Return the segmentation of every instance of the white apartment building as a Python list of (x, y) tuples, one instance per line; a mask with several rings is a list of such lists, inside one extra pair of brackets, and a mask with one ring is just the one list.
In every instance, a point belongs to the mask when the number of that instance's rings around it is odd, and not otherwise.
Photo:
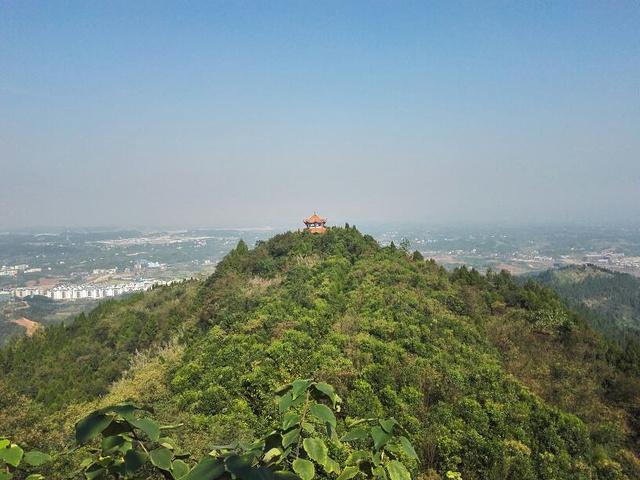
[(31, 296), (40, 295), (56, 300), (98, 299), (115, 297), (126, 293), (149, 290), (155, 285), (164, 285), (168, 283), (163, 281), (144, 280), (136, 282), (132, 282), (125, 284), (109, 285), (105, 286), (85, 285), (74, 286), (60, 285), (46, 290), (39, 287), (21, 287), (11, 290), (11, 295), (18, 298), (23, 298)]

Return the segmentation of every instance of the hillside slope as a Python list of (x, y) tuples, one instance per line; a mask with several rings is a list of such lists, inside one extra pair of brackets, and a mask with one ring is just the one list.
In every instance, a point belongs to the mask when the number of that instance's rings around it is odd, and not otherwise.
[(88, 314), (81, 314), (72, 323), (52, 325), (28, 338), (24, 337), (15, 340), (2, 350), (0, 357), (3, 372), (0, 380), (9, 383), (18, 392), (54, 409), (69, 403), (88, 400), (104, 394), (112, 382), (119, 378), (136, 352), (170, 340), (176, 334), (178, 327), (184, 328), (191, 310), (197, 283), (192, 281), (169, 287), (154, 288), (149, 294), (135, 294), (125, 300), (111, 300), (103, 302)]
[(103, 307), (111, 313), (95, 312), (77, 321), (78, 326), (52, 328), (7, 347), (0, 356), (0, 398), (8, 407), (0, 415), (20, 439), (41, 447), (69, 443), (70, 427), (78, 416), (97, 406), (127, 399), (153, 406), (159, 419), (186, 424), (173, 435), (192, 453), (206, 452), (212, 445), (270, 430), (275, 417), (272, 391), (297, 377), (314, 377), (334, 384), (345, 401), (343, 416), (394, 416), (409, 431), (421, 457), (421, 472), (431, 479), (455, 470), (465, 479), (630, 479), (640, 477), (637, 443), (640, 383), (636, 374), (625, 367), (621, 354), (564, 307), (555, 293), (534, 283), (519, 287), (507, 273), (483, 275), (462, 268), (450, 274), (432, 262), (393, 246), (384, 248), (352, 228), (331, 228), (326, 234), (286, 233), (250, 249), (242, 242), (224, 259), (209, 280), (176, 286)]
[(536, 280), (554, 289), (587, 319), (595, 329), (613, 338), (624, 341), (630, 338), (640, 340), (640, 279), (628, 274), (615, 272), (591, 265), (584, 266), (573, 266), (555, 270), (550, 270), (537, 275)]

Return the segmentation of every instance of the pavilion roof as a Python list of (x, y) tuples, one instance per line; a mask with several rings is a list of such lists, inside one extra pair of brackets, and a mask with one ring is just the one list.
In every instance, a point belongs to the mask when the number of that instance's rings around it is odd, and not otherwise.
[(304, 220), (304, 223), (319, 223), (326, 222), (326, 219), (321, 217), (314, 213), (313, 215), (308, 218)]

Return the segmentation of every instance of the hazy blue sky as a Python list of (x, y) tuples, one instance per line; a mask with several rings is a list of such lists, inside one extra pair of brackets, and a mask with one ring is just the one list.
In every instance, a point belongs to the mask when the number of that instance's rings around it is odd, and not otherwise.
[(336, 221), (495, 222), (640, 222), (640, 1), (565, 2), (483, 2), (319, 1), (274, 2), (48, 1), (0, 0), (0, 229), (37, 225), (205, 225), (209, 226), (292, 225), (314, 209)]

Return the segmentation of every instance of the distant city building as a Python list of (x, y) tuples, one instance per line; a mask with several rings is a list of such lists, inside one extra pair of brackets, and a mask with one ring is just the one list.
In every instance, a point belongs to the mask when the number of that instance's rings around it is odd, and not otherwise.
[(94, 269), (92, 272), (92, 274), (97, 275), (112, 274), (116, 274), (117, 272), (117, 268), (112, 268), (110, 269)]
[(25, 264), (18, 264), (20, 265), (8, 266), (4, 266), (0, 267), (0, 276), (10, 276), (15, 277), (19, 272), (23, 272), (28, 271), (29, 265)]
[(63, 285), (59, 285), (50, 289), (45, 289), (38, 287), (21, 287), (8, 291), (2, 291), (0, 293), (18, 298), (24, 298), (34, 296), (44, 296), (53, 300), (61, 300), (98, 299), (114, 297), (128, 293), (148, 290), (156, 285), (165, 285), (169, 283), (165, 281), (145, 280), (122, 284), (102, 286), (86, 285), (71, 286)]

